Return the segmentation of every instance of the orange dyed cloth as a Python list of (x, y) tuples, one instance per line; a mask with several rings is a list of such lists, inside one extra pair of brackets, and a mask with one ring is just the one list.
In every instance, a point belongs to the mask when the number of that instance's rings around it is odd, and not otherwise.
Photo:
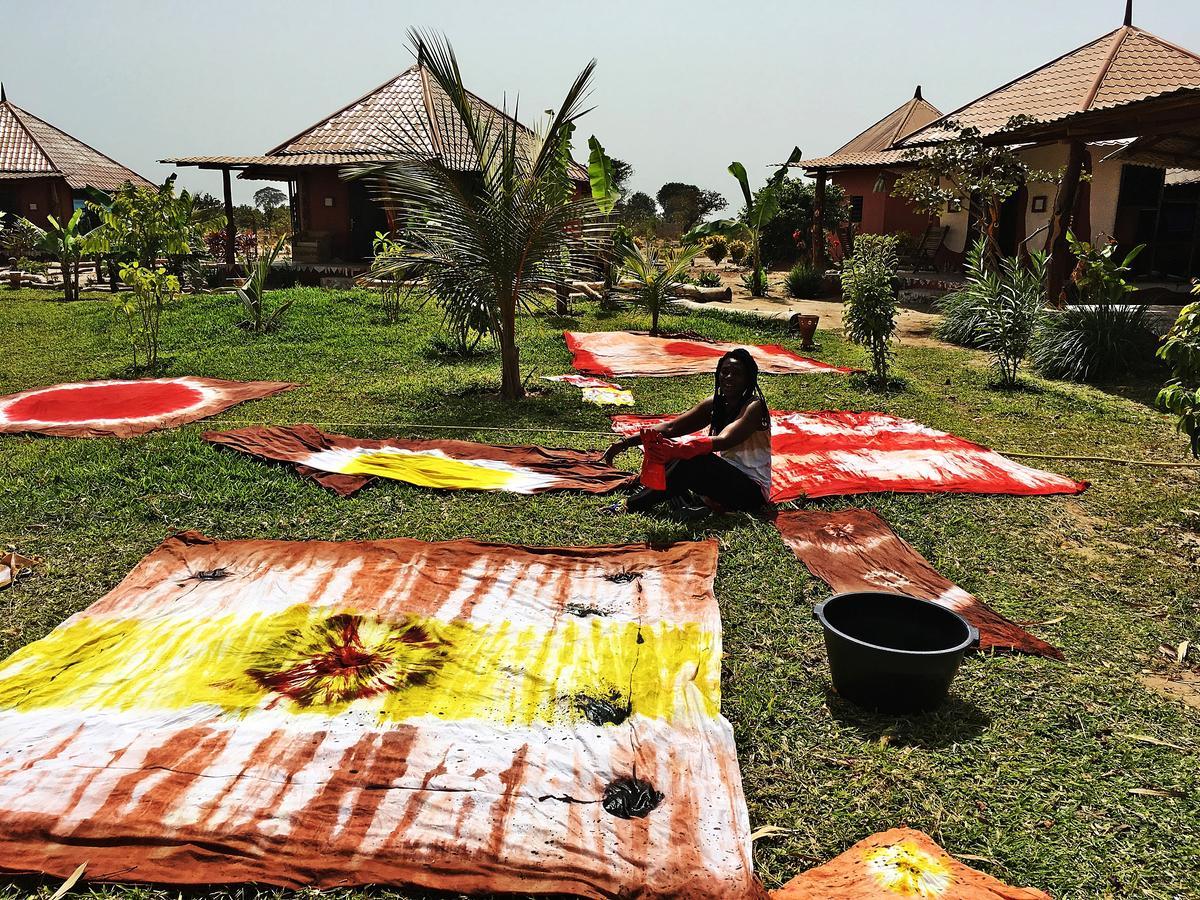
[(855, 591), (881, 591), (902, 593), (935, 602), (958, 613), (979, 630), (980, 649), (986, 651), (1016, 651), (1062, 659), (1061, 651), (1021, 628), (937, 572), (919, 552), (897, 535), (883, 519), (870, 510), (851, 509), (836, 512), (814, 511), (789, 511), (778, 514), (776, 524), (785, 542), (813, 575), (826, 583), (837, 593)]
[(204, 440), (263, 459), (291, 463), (297, 472), (346, 497), (381, 477), (442, 489), (500, 490), (528, 494), (569, 489), (601, 495), (632, 483), (635, 476), (601, 462), (595, 452), (527, 446), (499, 446), (459, 440), (373, 440), (328, 433), (309, 425), (253, 427), (224, 432), (206, 432)]
[(687, 339), (661, 338), (629, 332), (567, 332), (563, 334), (568, 347), (573, 355), (572, 367), (583, 373), (605, 377), (657, 377), (683, 375), (714, 374), (717, 362), (726, 352), (740, 347), (750, 351), (763, 374), (845, 374), (856, 370), (836, 366), (801, 356), (779, 345), (748, 345)]
[(217, 541), (189, 532), (166, 540), (107, 595), (0, 665), (0, 872), (67, 876), (86, 859), (88, 880), (198, 884), (250, 882), (282, 886), (410, 885), (445, 891), (704, 900), (759, 898), (732, 729), (720, 714), (721, 626), (714, 591), (716, 541), (649, 547), (538, 548), (400, 539), (364, 542)]
[(293, 383), (258, 381), (240, 382), (188, 376), (184, 377), (123, 381), (107, 380), (62, 384), (0, 397), (0, 433), (33, 433), (69, 437), (108, 437), (129, 438), (154, 430), (177, 427), (221, 412), (244, 401), (263, 398), (296, 387)]
[(770, 895), (771, 900), (897, 900), (904, 898), (927, 900), (1051, 900), (1050, 895), (1037, 889), (1012, 887), (991, 876), (971, 868), (950, 856), (925, 833), (907, 828), (897, 828), (866, 838), (829, 862), (801, 874)]

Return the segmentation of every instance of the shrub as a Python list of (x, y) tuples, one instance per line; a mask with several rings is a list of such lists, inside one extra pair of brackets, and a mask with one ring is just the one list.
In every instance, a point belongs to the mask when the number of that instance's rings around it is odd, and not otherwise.
[(246, 280), (237, 290), (237, 295), (248, 315), (248, 319), (240, 325), (258, 334), (273, 331), (277, 328), (282, 318), (294, 301), (290, 300), (279, 304), (271, 311), (266, 302), (266, 291), (273, 264), (281, 251), (286, 241), (286, 236), (280, 236), (268, 251), (259, 257)]
[(748, 246), (744, 241), (738, 240), (733, 240), (728, 243), (728, 252), (730, 260), (736, 265), (740, 266), (750, 250)]
[(24, 258), (29, 256), (35, 249), (38, 239), (38, 228), (24, 218), (14, 217), (6, 219), (4, 226), (0, 233), (0, 249), (6, 258)]
[(1141, 369), (1153, 359), (1155, 338), (1146, 323), (1146, 306), (1127, 302), (1136, 288), (1124, 279), (1130, 264), (1143, 247), (1137, 247), (1119, 263), (1115, 259), (1116, 245), (1111, 243), (1102, 248), (1078, 240), (1068, 231), (1068, 241), (1078, 263), (1072, 275), (1074, 291), (1081, 305), (1048, 314), (1035, 335), (1032, 360), (1038, 371), (1047, 377), (1079, 381), (1105, 380)]
[(715, 265), (719, 265), (726, 256), (728, 252), (728, 242), (724, 236), (720, 235), (713, 235), (705, 242), (704, 249), (705, 254)]
[(888, 235), (862, 235), (856, 240), (854, 254), (845, 261), (841, 276), (844, 301), (843, 323), (846, 335), (852, 341), (866, 348), (871, 357), (874, 384), (884, 388), (889, 385), (889, 366), (892, 354), (890, 342), (896, 326), (896, 298), (892, 287), (898, 266), (896, 239)]
[(982, 309), (999, 290), (999, 276), (988, 265), (986, 254), (986, 241), (979, 237), (968, 250), (964, 264), (967, 284), (960, 290), (946, 295), (935, 304), (943, 317), (936, 330), (937, 336), (941, 339), (960, 346), (979, 349), (984, 347), (984, 340), (981, 333), (982, 321)]
[(799, 263), (788, 272), (785, 281), (787, 291), (790, 296), (796, 298), (812, 298), (821, 296), (824, 280), (823, 275), (805, 263)]
[(1107, 379), (1144, 368), (1153, 357), (1156, 340), (1146, 323), (1146, 306), (1126, 304), (1100, 304), (1048, 311), (1038, 329), (1032, 346), (1032, 363), (1039, 373), (1048, 378), (1087, 382)]
[[(1193, 456), (1200, 459), (1200, 301), (1183, 308), (1157, 355), (1172, 366), (1173, 377), (1158, 394), (1157, 402), (1160, 407), (1178, 416), (1177, 427), (1180, 433), (1188, 435)], [(1193, 293), (1200, 296), (1200, 282), (1193, 287)]]
[(983, 347), (990, 353), (992, 365), (1000, 375), (1001, 384), (1007, 387), (1015, 385), (1019, 368), (1028, 352), (1045, 307), (1043, 287), (1047, 256), (1043, 253), (1033, 253), (1027, 267), (1015, 258), (1004, 259), (995, 278), (988, 281), (996, 290), (980, 297), (978, 334)]
[(15, 265), (15, 269), (28, 274), (41, 275), (48, 273), (49, 269), (49, 262), (37, 261), (23, 257), (16, 260)]
[(697, 284), (702, 287), (722, 287), (721, 279), (718, 273), (711, 271), (705, 271), (700, 274), (696, 280)]
[[(768, 273), (765, 268), (758, 269), (758, 282), (761, 286), (761, 295), (766, 296), (769, 292), (770, 287)], [(756, 289), (754, 269), (752, 269), (741, 276), (741, 281), (745, 287), (753, 293)]]
[(120, 278), (134, 289), (130, 292), (115, 297), (115, 314), (124, 318), (132, 351), (134, 369), (139, 367), (139, 352), (143, 361), (141, 368), (152, 369), (158, 365), (159, 336), (162, 311), (178, 297), (180, 290), (180, 283), (177, 277), (170, 275), (161, 267), (150, 269), (135, 262), (121, 267)]

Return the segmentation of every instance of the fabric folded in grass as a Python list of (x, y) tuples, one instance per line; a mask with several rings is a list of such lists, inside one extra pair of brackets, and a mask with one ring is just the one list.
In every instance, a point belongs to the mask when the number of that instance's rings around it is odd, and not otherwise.
[[(772, 412), (772, 501), (779, 502), (800, 498), (885, 492), (941, 492), (1028, 495), (1078, 494), (1089, 485), (1017, 463), (983, 446), (909, 420), (877, 412)], [(614, 431), (628, 435), (665, 420), (662, 416), (619, 415), (612, 418)]]
[(784, 511), (777, 516), (776, 524), (785, 542), (812, 574), (829, 585), (834, 592), (869, 591), (897, 592), (935, 602), (958, 613), (979, 630), (982, 651), (1015, 651), (1063, 659), (1061, 651), (1018, 626), (937, 572), (919, 552), (895, 533), (886, 521), (870, 510), (852, 509), (834, 512), (819, 511)]
[(1012, 887), (987, 874), (971, 868), (950, 856), (926, 834), (909, 828), (895, 828), (863, 840), (829, 862), (803, 873), (770, 894), (772, 900), (885, 900), (889, 898), (922, 898), (926, 900), (1051, 900), (1050, 895), (1036, 889)]
[(108, 437), (129, 438), (154, 430), (176, 427), (219, 413), (244, 401), (263, 398), (296, 387), (293, 383), (261, 381), (241, 382), (188, 376), (184, 377), (131, 380), (107, 380), (61, 384), (0, 397), (0, 433), (32, 433), (68, 437)]
[(544, 376), (544, 381), (568, 383), (581, 389), (584, 401), (598, 405), (627, 406), (633, 406), (635, 402), (631, 392), (624, 389), (618, 384), (591, 377), (576, 375), (560, 375), (556, 376)]
[(309, 425), (249, 427), (225, 432), (206, 432), (203, 439), (262, 459), (291, 463), (297, 472), (346, 497), (380, 477), (426, 487), (449, 490), (497, 490), (525, 494), (570, 490), (601, 494), (629, 485), (636, 477), (601, 462), (594, 452), (526, 446), (500, 446), (457, 440), (366, 439), (328, 433)]
[(23, 575), (27, 573), (42, 562), (40, 558), (24, 556), (13, 551), (0, 554), (0, 589), (6, 588)]
[(723, 900), (762, 897), (752, 873), (749, 829), (732, 730), (720, 713), (721, 625), (713, 588), (718, 546), (712, 541), (665, 546), (539, 548), (401, 539), (361, 542), (216, 541), (189, 532), (166, 540), (105, 597), (0, 664), (0, 872), (67, 876), (85, 859), (88, 879), (197, 885), (248, 882), (293, 888), (407, 885), (458, 893)]
[(843, 374), (856, 371), (801, 356), (779, 345), (751, 345), (689, 339), (663, 338), (628, 332), (566, 332), (563, 336), (573, 356), (572, 366), (579, 372), (606, 377), (658, 377), (684, 375), (713, 374), (718, 360), (728, 351), (740, 347), (747, 349), (756, 360), (761, 374)]

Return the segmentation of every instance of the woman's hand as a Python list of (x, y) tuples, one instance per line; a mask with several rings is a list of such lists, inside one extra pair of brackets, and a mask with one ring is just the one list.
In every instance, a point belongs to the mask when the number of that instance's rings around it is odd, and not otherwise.
[(616, 441), (602, 453), (602, 461), (609, 466), (613, 466), (617, 456), (628, 447), (625, 441)]

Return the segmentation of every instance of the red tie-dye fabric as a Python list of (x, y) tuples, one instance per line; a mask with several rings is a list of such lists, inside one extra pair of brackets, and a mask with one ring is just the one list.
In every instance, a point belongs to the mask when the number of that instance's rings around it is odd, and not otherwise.
[(829, 585), (834, 592), (877, 591), (901, 593), (935, 602), (958, 613), (979, 630), (980, 649), (986, 651), (1015, 651), (1061, 659), (1061, 651), (1018, 626), (937, 572), (919, 552), (896, 534), (882, 518), (870, 510), (853, 509), (834, 512), (814, 510), (780, 512), (775, 521), (784, 541), (812, 574)]
[[(909, 420), (877, 412), (772, 412), (772, 501), (779, 502), (801, 498), (885, 492), (940, 492), (1024, 495), (1080, 494), (1088, 484), (1019, 464), (983, 446)], [(614, 431), (628, 435), (667, 419), (661, 416), (620, 415), (612, 418)]]
[(68, 437), (133, 437), (150, 431), (175, 427), (217, 414), (244, 401), (263, 398), (296, 387), (293, 383), (260, 381), (242, 382), (188, 376), (182, 377), (134, 380), (106, 380), (61, 384), (0, 397), (0, 433), (32, 433)]
[(677, 338), (661, 338), (629, 332), (566, 332), (563, 336), (573, 356), (572, 366), (585, 374), (607, 377), (659, 377), (685, 375), (713, 374), (718, 360), (727, 352), (740, 347), (750, 351), (763, 374), (843, 374), (856, 371), (801, 356), (779, 345), (750, 345)]

